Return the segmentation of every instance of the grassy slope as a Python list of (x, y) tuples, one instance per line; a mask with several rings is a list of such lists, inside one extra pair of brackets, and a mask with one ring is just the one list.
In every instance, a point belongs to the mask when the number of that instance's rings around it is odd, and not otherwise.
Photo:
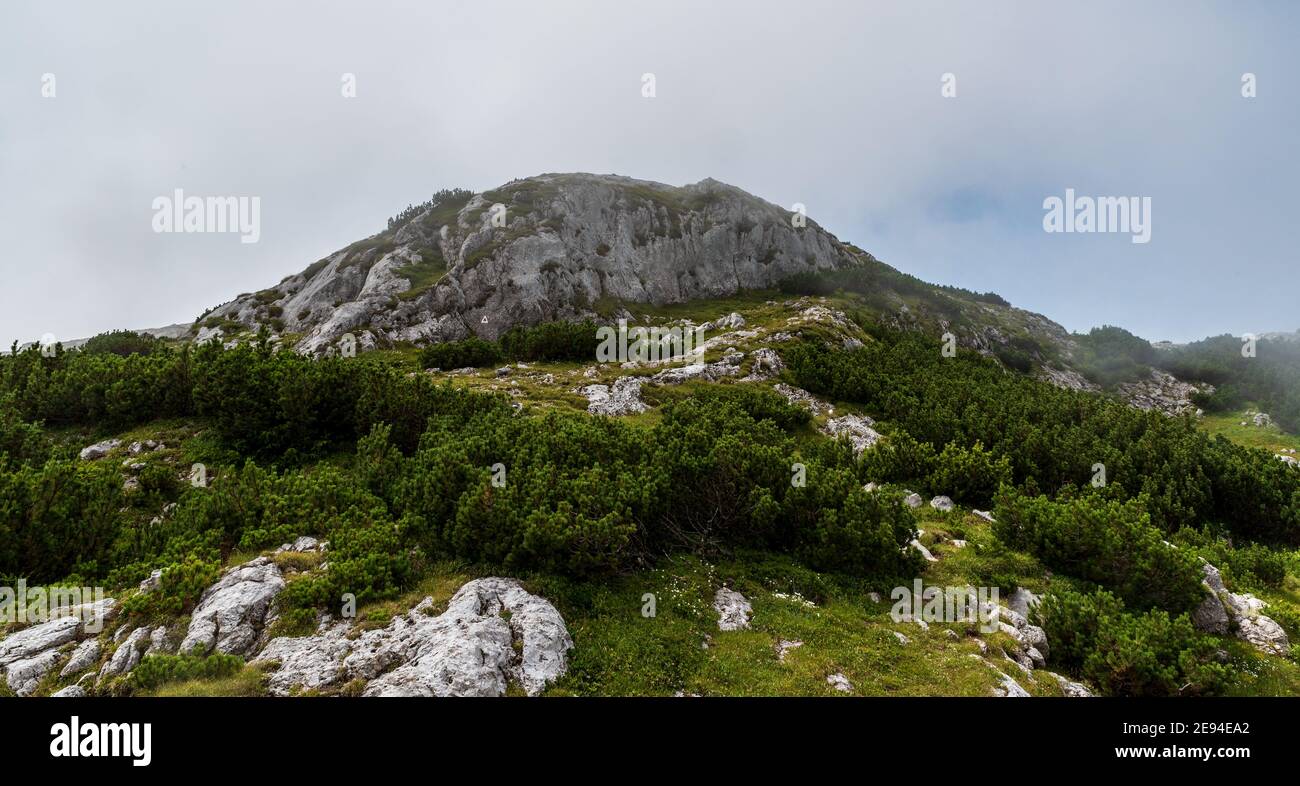
[(1236, 412), (1220, 414), (1206, 414), (1200, 421), (1205, 430), (1212, 434), (1222, 435), (1232, 441), (1248, 447), (1260, 448), (1275, 453), (1283, 449), (1288, 448), (1300, 451), (1300, 436), (1286, 433), (1275, 425), (1260, 427), (1251, 425), (1246, 413), (1249, 409), (1259, 412), (1258, 408), (1248, 408)]
[[(842, 695), (825, 682), (828, 674), (844, 673), (858, 695), (989, 695), (1003, 671), (1035, 695), (1060, 695), (1056, 681), (1041, 671), (1032, 680), (1001, 655), (999, 634), (981, 635), (989, 650), (983, 656), (974, 630), (963, 624), (921, 626), (891, 621), (889, 588), (813, 573), (778, 555), (732, 554), (705, 561), (695, 557), (672, 557), (653, 569), (607, 579), (577, 582), (550, 575), (520, 575), (529, 589), (551, 600), (563, 614), (576, 644), (569, 673), (547, 691), (554, 695)], [(925, 507), (919, 512), (924, 541), (941, 560), (928, 566), (923, 578), (928, 586), (1021, 585), (1040, 593), (1052, 589), (1054, 578), (1031, 556), (1000, 550), (986, 522), (961, 509), (945, 515)], [(658, 369), (599, 366), (597, 379), (584, 377), (582, 363), (538, 363), (499, 379), (490, 369), (451, 378), (456, 385), (507, 392), (533, 412), (556, 408), (585, 411), (586, 400), (573, 389), (595, 382), (609, 383), (622, 374), (652, 374)], [(763, 328), (767, 335), (788, 328), (793, 309), (784, 305), (785, 297), (768, 291), (712, 302), (643, 310), (655, 324), (684, 317), (700, 322), (737, 310), (748, 320), (745, 329)], [(403, 597), (361, 608), (360, 626), (381, 626), (428, 594), (443, 605), (464, 581), (489, 569), (438, 563)], [(1300, 667), (1290, 661), (1259, 656), (1242, 643), (1227, 638), (1221, 643), (1234, 659), (1249, 665), (1233, 692), (1251, 695), (1300, 695)], [(180, 467), (214, 454), (198, 423), (163, 421), (119, 435), (125, 440), (161, 437), (169, 447), (149, 460), (172, 458)], [(261, 692), (262, 673), (248, 666), (232, 677), (175, 683), (157, 688), (156, 695), (255, 695)], [(711, 605), (714, 591), (724, 583), (743, 592), (754, 606), (752, 630), (719, 632)], [(1236, 415), (1205, 419), (1206, 429), (1260, 447), (1300, 446), (1300, 440), (1270, 429), (1241, 428)], [(418, 350), (407, 346), (380, 353), (385, 361), (418, 374)], [(1260, 596), (1300, 608), (1300, 580), (1292, 575), (1282, 590)], [(691, 386), (645, 388), (650, 402), (688, 393)], [(775, 646), (782, 639), (805, 642), (780, 661)], [(60, 434), (70, 447), (86, 444), (90, 434), (69, 431)], [(807, 298), (807, 304), (851, 308), (851, 300)], [(733, 343), (744, 351), (769, 344), (766, 335)], [(653, 618), (642, 615), (645, 593), (655, 595), (657, 608)], [(235, 554), (227, 560), (232, 565), (255, 555)], [(51, 692), (60, 686), (53, 678), (40, 692)], [(873, 604), (866, 593), (881, 592), (882, 602)], [(969, 541), (964, 549), (946, 542), (954, 538)], [(300, 635), (306, 631), (277, 629), (277, 634)], [(723, 352), (719, 346), (705, 358), (712, 361)], [(902, 645), (894, 633), (903, 633), (910, 642)], [(653, 420), (653, 411), (632, 420)], [(851, 410), (837, 404), (836, 415)]]

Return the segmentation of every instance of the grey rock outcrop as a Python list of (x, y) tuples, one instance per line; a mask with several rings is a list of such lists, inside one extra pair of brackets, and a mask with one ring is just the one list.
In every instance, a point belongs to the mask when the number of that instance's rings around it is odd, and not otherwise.
[(1036, 373), (1037, 377), (1059, 388), (1076, 391), (1095, 392), (1101, 391), (1101, 387), (1089, 381), (1080, 372), (1070, 369), (1062, 369), (1046, 365), (1042, 365)]
[(1005, 674), (999, 672), (1000, 682), (998, 686), (994, 688), (993, 692), (995, 697), (1032, 697), (1016, 680)]
[(828, 409), (829, 405), (802, 389), (783, 383), (777, 383), (772, 387), (775, 391), (783, 396), (791, 404), (808, 409), (814, 416), (819, 415)]
[(144, 655), (167, 654), (171, 654), (168, 642), (168, 628), (164, 625), (160, 625), (152, 630), (149, 637), (149, 643)]
[(752, 615), (752, 607), (749, 601), (739, 592), (723, 587), (715, 593), (713, 608), (719, 615), (718, 624), (719, 630), (728, 631), (746, 629), (750, 627), (750, 619)]
[(612, 386), (596, 384), (584, 387), (579, 392), (587, 398), (589, 403), (587, 411), (591, 414), (616, 416), (644, 412), (649, 408), (641, 399), (641, 388), (645, 380), (639, 377), (625, 376), (616, 380)]
[(932, 509), (942, 512), (949, 512), (953, 510), (954, 504), (951, 498), (942, 495), (932, 498), (929, 504)]
[(100, 632), (105, 622), (117, 613), (117, 603), (110, 598), (91, 603), (61, 607), (52, 612), (52, 619), (33, 624), (0, 640), (0, 676), (4, 677), (9, 688), (19, 696), (26, 696), (36, 689), (43, 678), (57, 667), (67, 656), (65, 649), (67, 645)]
[(203, 593), (192, 615), (188, 630), (180, 646), (180, 652), (205, 654), (214, 651), (228, 654), (245, 655), (254, 649), (268, 621), (274, 599), (285, 585), (279, 568), (268, 557), (260, 557), (229, 571)]
[(714, 363), (695, 363), (678, 367), (666, 369), (654, 375), (652, 379), (654, 383), (673, 385), (695, 380), (714, 382), (725, 377), (735, 377), (741, 372), (738, 362), (729, 362), (725, 359)]
[(4, 669), (7, 685), (18, 696), (29, 696), (37, 687), (42, 679), (57, 666), (63, 656), (59, 650), (51, 649), (21, 660), (10, 662)]
[(1188, 412), (1199, 413), (1191, 397), (1198, 392), (1213, 392), (1214, 388), (1208, 385), (1192, 385), (1181, 381), (1166, 372), (1153, 369), (1146, 379), (1117, 386), (1118, 395), (1131, 405), (1140, 409), (1158, 411), (1168, 415), (1178, 415)]
[(787, 640), (783, 639), (778, 641), (775, 648), (777, 653), (778, 661), (783, 662), (790, 651), (803, 646), (804, 642), (800, 640)]
[(981, 617), (997, 625), (998, 630), (1006, 634), (1016, 641), (1017, 647), (1007, 655), (1026, 670), (1043, 667), (1051, 651), (1046, 633), (1041, 627), (1030, 624), (1026, 616), (1010, 608), (990, 603), (986, 603), (981, 609)]
[(1048, 672), (1060, 684), (1064, 697), (1093, 697), (1094, 693), (1085, 685), (1078, 682), (1072, 681), (1061, 675), (1053, 672)]
[(744, 377), (742, 381), (764, 381), (777, 376), (785, 369), (785, 365), (775, 350), (765, 347), (757, 349), (751, 353), (751, 361), (750, 374)]
[(874, 421), (869, 417), (858, 415), (846, 415), (828, 420), (823, 428), (824, 432), (833, 438), (844, 437), (850, 442), (855, 457), (860, 457), (863, 452), (874, 445), (882, 436), (872, 428)]
[(347, 622), (325, 626), (316, 636), (273, 639), (254, 661), (275, 665), (269, 677), (270, 690), (277, 695), (329, 687), (355, 680), (366, 680), (364, 696), (503, 696), (511, 682), (517, 682), (528, 695), (535, 695), (566, 672), (573, 643), (558, 611), (548, 601), (526, 592), (514, 579), (487, 578), (470, 581), (459, 589), (442, 615), (431, 615), (433, 599), (427, 598), (406, 614), (394, 618), (386, 628), (368, 631), (351, 639)]
[[(668, 304), (768, 287), (799, 272), (838, 268), (868, 256), (843, 244), (810, 220), (805, 227), (793, 227), (788, 211), (713, 179), (680, 188), (613, 175), (549, 174), (511, 182), (493, 191), (438, 203), (382, 233), (341, 250), (271, 288), (224, 304), (205, 316), (198, 338), (209, 338), (224, 320), (235, 320), (250, 329), (279, 313), (285, 331), (303, 335), (295, 349), (313, 354), (332, 351), (345, 334), (371, 331), (380, 345), (394, 341), (435, 342), (475, 336), (493, 340), (515, 324), (596, 317), (591, 304), (609, 302)], [(434, 267), (446, 271), (420, 289), (413, 288), (414, 270)], [(744, 322), (730, 314), (717, 322), (731, 330)]]
[(104, 457), (111, 451), (119, 447), (123, 442), (119, 439), (109, 439), (87, 446), (80, 451), (79, 456), (81, 460), (97, 460)]
[(66, 678), (86, 670), (97, 662), (101, 653), (101, 645), (97, 639), (92, 638), (84, 641), (74, 650), (68, 662), (60, 672), (60, 677)]
[(926, 562), (937, 562), (938, 560), (927, 547), (920, 542), (919, 537), (912, 539), (909, 543), (910, 547), (917, 551)]
[(1040, 596), (1022, 587), (1017, 587), (1011, 594), (1008, 599), (1008, 608), (1012, 611), (1026, 619), (1030, 616), (1030, 612), (1040, 604), (1041, 600)]
[(291, 543), (287, 543), (282, 545), (276, 549), (276, 553), (315, 553), (324, 552), (328, 546), (314, 537), (308, 536), (300, 536)]
[(847, 677), (844, 674), (836, 672), (827, 676), (826, 681), (836, 691), (848, 693), (853, 691), (853, 686)]
[(1203, 584), (1206, 590), (1206, 596), (1201, 605), (1193, 612), (1192, 619), (1195, 626), (1201, 631), (1221, 635), (1231, 631), (1240, 639), (1249, 643), (1262, 653), (1281, 656), (1289, 656), (1290, 644), (1286, 631), (1274, 620), (1259, 611), (1267, 605), (1263, 601), (1250, 594), (1236, 594), (1228, 591), (1217, 568), (1202, 560)]
[(99, 679), (102, 680), (124, 675), (130, 673), (139, 663), (148, 645), (151, 629), (147, 627), (137, 627), (130, 634), (117, 648), (109, 660), (100, 670)]

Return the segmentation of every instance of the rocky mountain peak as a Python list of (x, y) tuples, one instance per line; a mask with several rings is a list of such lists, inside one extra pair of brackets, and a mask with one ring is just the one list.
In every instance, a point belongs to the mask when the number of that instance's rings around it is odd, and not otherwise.
[(666, 304), (732, 295), (744, 289), (764, 288), (797, 273), (842, 267), (869, 256), (840, 242), (812, 221), (798, 227), (789, 211), (712, 178), (680, 187), (616, 175), (548, 174), (513, 181), (486, 192), (447, 191), (404, 213), (384, 231), (346, 247), (268, 289), (239, 297), (205, 314), (195, 323), (196, 339), (207, 340), (266, 325), (276, 334), (292, 336), (299, 352), (325, 353), (346, 334), (354, 334), (363, 348), (398, 341), (428, 343), (477, 336), (493, 340), (512, 326), (554, 320), (617, 317), (622, 303)]

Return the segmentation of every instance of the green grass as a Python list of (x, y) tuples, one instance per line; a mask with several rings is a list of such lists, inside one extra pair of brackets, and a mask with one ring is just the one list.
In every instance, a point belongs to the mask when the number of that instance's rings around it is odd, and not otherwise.
[(412, 300), (420, 296), (440, 280), (447, 273), (447, 267), (441, 255), (431, 251), (427, 254), (421, 252), (421, 261), (398, 268), (395, 273), (409, 280), (410, 284), (409, 288), (397, 296), (402, 300)]
[[(842, 672), (851, 682), (854, 695), (988, 695), (999, 680), (989, 665), (1001, 661), (972, 658), (979, 650), (960, 625), (951, 627), (962, 632), (955, 641), (938, 624), (925, 631), (915, 624), (893, 622), (888, 615), (890, 602), (872, 603), (854, 582), (820, 578), (781, 556), (746, 555), (744, 559), (712, 565), (693, 557), (671, 558), (661, 568), (607, 582), (571, 582), (555, 578), (533, 578), (527, 585), (554, 602), (564, 616), (576, 644), (569, 673), (546, 692), (550, 695), (671, 696), (678, 692), (703, 695), (808, 696), (844, 696), (826, 682), (828, 675)], [(712, 596), (723, 580), (746, 595), (753, 605), (752, 628), (740, 631), (718, 631)], [(793, 596), (789, 583), (811, 582), (810, 594), (826, 595), (812, 607)], [(1012, 675), (1030, 690), (1057, 693), (1055, 681), (1041, 674), (1036, 685), (1018, 673)], [(782, 639), (804, 641), (780, 660), (775, 646)], [(657, 606), (654, 618), (642, 616), (644, 594), (655, 594)], [(905, 646), (894, 636), (896, 630), (910, 639)]]
[(164, 684), (153, 690), (143, 692), (136, 695), (160, 697), (256, 697), (268, 695), (264, 680), (265, 674), (258, 666), (244, 666), (241, 670), (227, 677), (204, 679), (194, 679)]
[[(1276, 453), (1285, 447), (1300, 451), (1300, 436), (1286, 433), (1276, 425), (1262, 426), (1254, 426), (1245, 414), (1247, 410), (1243, 410), (1229, 413), (1206, 413), (1199, 421), (1202, 428), (1213, 435), (1220, 435), (1243, 446), (1263, 449)], [(1248, 425), (1242, 426), (1243, 420)]]

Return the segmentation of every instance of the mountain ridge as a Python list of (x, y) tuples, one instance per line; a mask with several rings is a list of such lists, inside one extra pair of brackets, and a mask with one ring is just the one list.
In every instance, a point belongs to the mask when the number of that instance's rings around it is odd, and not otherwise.
[[(664, 305), (732, 295), (744, 290), (773, 288), (789, 277), (865, 265), (881, 268), (912, 290), (927, 288), (953, 295), (964, 291), (918, 281), (880, 262), (868, 252), (829, 233), (810, 218), (799, 227), (799, 215), (711, 177), (682, 187), (616, 175), (569, 173), (522, 178), (485, 192), (445, 191), (418, 208), (408, 208), (383, 231), (336, 251), (272, 287), (240, 296), (200, 315), (191, 332), (195, 340), (227, 339), (265, 325), (277, 336), (288, 336), (297, 351), (320, 355), (350, 331), (365, 349), (398, 342), (431, 343), (468, 337), (495, 338), (513, 325), (558, 320), (633, 318), (631, 304)], [(1070, 355), (1066, 329), (1044, 316), (1015, 308), (1016, 322), (1033, 325)], [(903, 327), (927, 318), (890, 286), (883, 287), (891, 321)], [(942, 331), (982, 306), (1012, 308), (998, 297), (999, 303), (966, 302), (932, 310)], [(960, 342), (986, 353), (1003, 341), (1002, 327), (958, 336)], [(494, 205), (503, 205), (504, 215), (493, 225)]]

